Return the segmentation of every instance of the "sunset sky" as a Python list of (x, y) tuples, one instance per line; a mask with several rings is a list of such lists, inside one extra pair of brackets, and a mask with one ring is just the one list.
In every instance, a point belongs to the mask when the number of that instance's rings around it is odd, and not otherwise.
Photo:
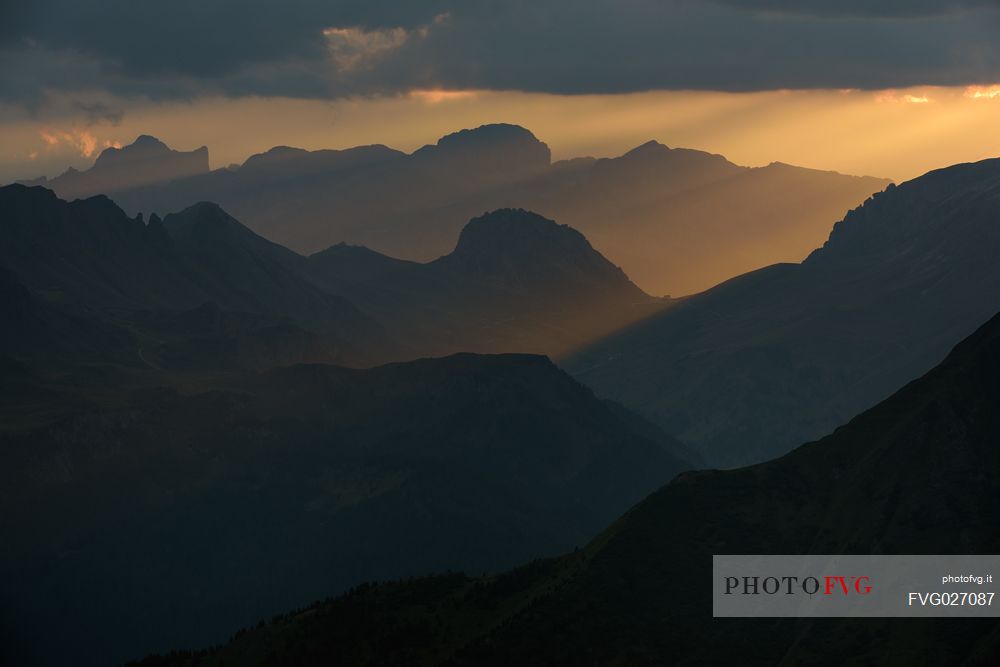
[(551, 146), (555, 158), (616, 155), (649, 139), (721, 153), (739, 164), (762, 165), (774, 161), (902, 180), (951, 163), (1000, 155), (1000, 1), (896, 0), (876, 3), (773, 0), (595, 0), (534, 2), (321, 2), (314, 0), (267, 5), (232, 1), (155, 3), (47, 0), (4, 8), (0, 27), (0, 181), (57, 174), (68, 166), (86, 167), (105, 146), (131, 142), (139, 133), (153, 134), (179, 150), (209, 145), (213, 168), (225, 165), (279, 144), (315, 148), (381, 143), (409, 151), (459, 128), (500, 121), (522, 124)]

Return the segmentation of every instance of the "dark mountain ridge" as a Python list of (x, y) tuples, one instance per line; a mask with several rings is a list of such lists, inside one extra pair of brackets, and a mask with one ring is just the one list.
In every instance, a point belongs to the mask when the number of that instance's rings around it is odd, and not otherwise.
[(1000, 519), (1000, 417), (994, 407), (1000, 396), (1000, 316), (996, 316), (953, 350), (942, 364), (830, 435), (774, 461), (732, 471), (687, 472), (640, 503), (579, 552), (479, 580), (457, 575), (367, 586), (242, 633), (218, 650), (147, 659), (145, 665), (298, 664), (334, 663), (435, 665), (724, 664), (898, 664), (902, 665), (993, 664), (1000, 658), (998, 619), (872, 619), (712, 618), (712, 554), (851, 554), (993, 554), (1000, 546), (995, 526)]
[[(258, 342), (242, 337), (252, 348), (268, 345), (285, 321), (286, 349), (250, 354), (254, 367), (270, 358), (368, 365), (382, 361), (465, 351), (562, 354), (668, 305), (644, 294), (618, 269), (596, 252), (579, 232), (526, 211), (502, 210), (480, 216), (468, 224), (452, 253), (426, 265), (398, 260), (361, 247), (337, 245), (307, 258), (256, 235), (216, 205), (202, 202), (164, 218), (130, 218), (105, 196), (65, 203), (48, 190), (17, 185), (0, 189), (0, 230), (7, 241), (0, 250), (0, 261), (37, 297), (85, 307), (128, 328), (162, 325), (168, 329), (149, 331), (142, 356), (154, 365), (210, 360), (185, 341), (175, 341), (186, 350), (165, 350), (157, 361), (165, 337), (177, 330), (168, 320), (211, 303), (226, 312), (260, 316), (228, 318), (228, 323), (244, 322)], [(210, 344), (217, 351), (231, 338), (225, 337)], [(294, 358), (321, 349), (324, 356)], [(326, 342), (310, 340), (310, 334), (319, 334)]]
[[(18, 280), (36, 296), (68, 307), (87, 308), (91, 317), (130, 328), (144, 311), (181, 312), (212, 302), (230, 311), (250, 312), (285, 321), (329, 338), (332, 357), (323, 360), (358, 364), (384, 358), (393, 347), (381, 326), (342, 297), (327, 293), (298, 275), (289, 265), (298, 256), (253, 234), (214, 205), (200, 204), (161, 220), (154, 215), (147, 226), (141, 218), (130, 218), (106, 196), (65, 203), (45, 188), (16, 185), (0, 188), (0, 232), (6, 242), (0, 248), (0, 265), (17, 274)], [(153, 342), (160, 337), (150, 331)]]
[(1000, 254), (1000, 159), (942, 169), (876, 195), (835, 226), (826, 244), (800, 265), (777, 265), (746, 274), (683, 302), (591, 347), (566, 362), (568, 369), (599, 392), (638, 410), (684, 440), (715, 465), (731, 466), (764, 460), (784, 453), (798, 442), (817, 437), (875, 403), (940, 361), (951, 347), (995, 311), (1000, 299), (1000, 279), (995, 260)]
[(616, 158), (583, 158), (552, 163), (549, 147), (524, 128), (507, 124), (492, 124), (453, 133), (408, 155), (379, 145), (317, 152), (281, 146), (249, 158), (242, 166), (175, 178), (141, 187), (114, 187), (116, 201), (132, 214), (176, 211), (200, 201), (215, 201), (262, 236), (307, 255), (339, 242), (366, 245), (378, 251), (409, 260), (430, 261), (450, 250), (463, 222), (485, 211), (503, 208), (526, 208), (575, 226), (649, 293), (680, 295), (699, 291), (733, 276), (779, 261), (800, 261), (828, 235), (830, 223), (889, 182), (775, 164), (760, 168), (739, 167), (718, 155), (648, 142)]

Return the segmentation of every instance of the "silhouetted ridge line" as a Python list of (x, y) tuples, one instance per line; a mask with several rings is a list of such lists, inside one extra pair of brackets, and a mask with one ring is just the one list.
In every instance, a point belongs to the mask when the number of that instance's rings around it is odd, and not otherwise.
[(483, 212), (511, 206), (535, 211), (578, 229), (600, 251), (650, 294), (679, 296), (701, 291), (726, 279), (775, 262), (799, 261), (826, 239), (831, 224), (847, 210), (888, 184), (886, 179), (862, 178), (774, 163), (764, 168), (741, 167), (718, 155), (649, 141), (616, 158), (580, 158), (552, 163), (550, 148), (522, 126), (498, 123), (448, 134), (408, 155), (381, 145), (314, 151), (282, 146), (249, 157), (242, 165), (179, 176), (136, 187), (111, 182), (85, 194), (114, 191), (114, 199), (130, 213), (170, 213), (202, 200), (214, 201), (258, 233), (301, 254), (313, 254), (341, 241), (364, 245), (392, 257), (427, 262), (451, 251), (464, 222)]

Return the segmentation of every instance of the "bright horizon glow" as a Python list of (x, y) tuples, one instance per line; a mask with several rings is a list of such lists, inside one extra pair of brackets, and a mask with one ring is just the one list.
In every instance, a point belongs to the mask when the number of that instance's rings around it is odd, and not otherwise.
[(992, 85), (994, 86), (982, 87), (976, 86), (968, 87), (966, 91), (966, 96), (976, 99), (991, 99), (1000, 98), (1000, 85)]
[(179, 151), (208, 145), (212, 168), (223, 167), (280, 144), (315, 150), (379, 143), (409, 152), (450, 132), (487, 123), (505, 122), (523, 125), (552, 148), (554, 160), (586, 156), (613, 157), (652, 139), (673, 147), (684, 147), (719, 153), (738, 164), (762, 166), (775, 161), (850, 174), (879, 176), (901, 181), (950, 164), (1000, 156), (1000, 84), (964, 87), (924, 87), (896, 90), (809, 90), (731, 93), (693, 91), (571, 96), (471, 90), (415, 90), (406, 95), (326, 101), (279, 98), (204, 98), (184, 103), (130, 103), (96, 96), (87, 100), (128, 109), (120, 123), (79, 123), (77, 99), (64, 101), (65, 114), (52, 113), (41, 119), (9, 106), (0, 115), (0, 137), (6, 150), (0, 157), (0, 182), (61, 173), (66, 167), (87, 168), (102, 148), (129, 143), (139, 134), (152, 134)]

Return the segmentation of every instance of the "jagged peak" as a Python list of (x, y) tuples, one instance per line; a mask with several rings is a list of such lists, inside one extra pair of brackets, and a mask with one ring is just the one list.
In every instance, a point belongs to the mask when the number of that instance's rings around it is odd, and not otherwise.
[[(943, 239), (957, 240), (968, 237), (968, 232), (993, 234), (994, 227), (986, 222), (991, 218), (983, 211), (995, 211), (1000, 205), (1000, 157), (975, 162), (958, 164), (935, 170), (898, 185), (889, 183), (883, 191), (875, 193), (859, 206), (847, 212), (843, 219), (835, 223), (826, 242), (807, 257), (803, 264), (812, 265), (841, 258), (855, 257), (860, 253), (896, 253), (900, 247), (938, 247)], [(936, 212), (936, 207), (946, 202), (951, 214)], [(958, 232), (958, 226), (968, 226), (965, 234)], [(954, 211), (964, 211), (960, 216), (955, 217)]]
[(106, 195), (100, 194), (69, 201), (58, 196), (52, 189), (42, 186), (30, 186), (17, 183), (0, 187), (0, 203), (10, 206), (53, 207), (69, 207), (73, 210), (91, 215), (107, 215), (113, 219), (132, 220), (115, 202)]
[(148, 169), (147, 164), (156, 169), (172, 169), (177, 172), (177, 167), (171, 167), (175, 162), (174, 158), (182, 160), (187, 167), (176, 173), (169, 173), (170, 177), (182, 176), (209, 170), (207, 146), (186, 152), (174, 150), (152, 135), (143, 134), (138, 136), (133, 143), (122, 147), (110, 147), (103, 150), (96, 159), (92, 169), (80, 173), (85, 174), (91, 172), (96, 174), (108, 170), (132, 170), (135, 162), (143, 163), (142, 169)]

